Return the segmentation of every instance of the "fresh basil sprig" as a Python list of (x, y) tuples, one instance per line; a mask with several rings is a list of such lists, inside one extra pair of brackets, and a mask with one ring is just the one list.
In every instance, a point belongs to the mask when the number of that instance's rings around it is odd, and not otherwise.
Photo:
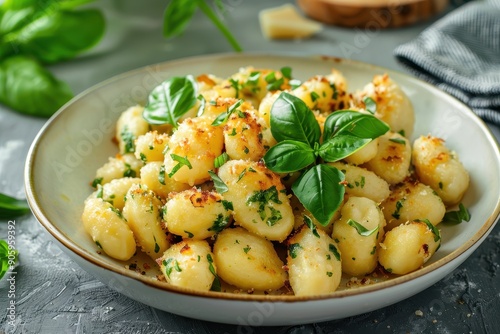
[(389, 126), (372, 115), (350, 110), (337, 111), (329, 115), (325, 122), (322, 141), (320, 127), (313, 113), (302, 100), (286, 92), (282, 92), (271, 108), (270, 117), (271, 133), (278, 143), (267, 151), (263, 159), (267, 167), (271, 170), (278, 173), (287, 173), (302, 171), (301, 176), (292, 184), (292, 190), (304, 207), (324, 226), (328, 225), (343, 200), (345, 189), (341, 183), (344, 181), (344, 174), (336, 168), (324, 163), (338, 161), (352, 154), (389, 130)]
[(469, 210), (462, 204), (464, 203), (460, 203), (458, 209), (458, 210), (446, 212), (443, 218), (443, 223), (454, 225), (459, 224), (463, 221), (469, 222), (471, 218), (471, 216)]
[(49, 0), (45, 1), (29, 0), (6, 0), (0, 6), (0, 64), (0, 102), (22, 113), (38, 116), (47, 117), (51, 115), (74, 95), (65, 83), (58, 80), (47, 70), (42, 66), (70, 59), (95, 45), (102, 37), (104, 33), (105, 23), (104, 17), (101, 12), (95, 9), (74, 10), (79, 6), (93, 1), (91, 0)]
[[(7, 271), (13, 267), (13, 262), (14, 264), (17, 262), (18, 256), (18, 251), (10, 248), (8, 243), (4, 240), (0, 240), (0, 279), (4, 276)], [(10, 258), (9, 260), (9, 256), (10, 254)]]
[(196, 104), (197, 98), (197, 85), (192, 75), (182, 77), (173, 77), (165, 81), (153, 89), (149, 95), (148, 100), (143, 112), (143, 116), (146, 121), (151, 124), (169, 124), (177, 128), (177, 121)]
[[(164, 14), (163, 35), (168, 38), (180, 35), (186, 28), (198, 8), (205, 14), (220, 31), (235, 51), (241, 52), (243, 50), (236, 39), (205, 0), (172, 0), (167, 6)], [(224, 10), (224, 6), (221, 0), (216, 0), (215, 2), (219, 10)]]
[(9, 219), (24, 215), (30, 211), (29, 207), (26, 200), (20, 200), (10, 196), (0, 193), (0, 219)]

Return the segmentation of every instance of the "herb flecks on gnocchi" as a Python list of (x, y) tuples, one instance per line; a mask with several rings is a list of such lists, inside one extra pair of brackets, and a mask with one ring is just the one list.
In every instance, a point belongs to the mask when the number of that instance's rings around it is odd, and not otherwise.
[(441, 240), (440, 228), (447, 215), (446, 210), (458, 204), (460, 211), (452, 211), (455, 223), (471, 218), (461, 201), (469, 185), (469, 177), (457, 154), (440, 139), (426, 134), (413, 141), (414, 113), (410, 100), (402, 88), (386, 74), (377, 75), (359, 91), (348, 91), (348, 80), (337, 69), (325, 74), (312, 74), (303, 82), (293, 77), (291, 68), (285, 66), (280, 69), (242, 68), (226, 79), (209, 73), (170, 78), (152, 91), (146, 104), (131, 106), (119, 116), (111, 139), (117, 146), (115, 154), (97, 170), (91, 185), (94, 189), (84, 203), (82, 223), (98, 252), (120, 261), (133, 261), (144, 253), (158, 264), (156, 278), (174, 286), (198, 290), (243, 293), (311, 295), (329, 294), (339, 289), (355, 288), (353, 282), (377, 282), (376, 276), (403, 275), (421, 268), (446, 240)]

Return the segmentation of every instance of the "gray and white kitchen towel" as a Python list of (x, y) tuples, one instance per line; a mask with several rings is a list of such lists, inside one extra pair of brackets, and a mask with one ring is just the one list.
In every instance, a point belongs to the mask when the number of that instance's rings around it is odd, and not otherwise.
[(476, 0), (468, 3), (454, 10), (427, 28), (415, 39), (396, 48), (394, 53), (399, 62), (419, 78), (431, 83), (469, 105), (476, 114), (484, 120), (495, 124), (500, 125), (500, 0)]

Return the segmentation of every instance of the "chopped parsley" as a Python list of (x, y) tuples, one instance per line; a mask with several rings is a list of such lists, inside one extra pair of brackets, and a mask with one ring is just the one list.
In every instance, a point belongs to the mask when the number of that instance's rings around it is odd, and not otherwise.
[(404, 139), (396, 138), (392, 138), (390, 139), (388, 140), (390, 141), (398, 144), (405, 145), (406, 145), (406, 141)]
[(221, 283), (219, 278), (215, 270), (215, 268), (213, 264), (213, 260), (211, 254), (207, 254), (207, 260), (209, 263), (209, 270), (212, 274), (214, 276), (214, 280), (213, 282), (210, 290), (213, 291), (221, 291)]
[(157, 242), (155, 236), (153, 235), (154, 240), (155, 244), (154, 252), (157, 253), (160, 251), (160, 247)]
[(101, 198), (102, 200), (103, 196), (103, 189), (102, 185), (98, 184), (97, 187), (96, 197), (99, 198)]
[(168, 258), (167, 260), (163, 260), (162, 263), (164, 265), (165, 269), (165, 273), (169, 279), (171, 274), (174, 269), (178, 272), (182, 272), (182, 270), (179, 265), (178, 261), (173, 258)]
[(232, 211), (234, 210), (233, 203), (231, 201), (223, 200), (221, 201), (223, 206), (226, 211)]
[(165, 178), (165, 165), (161, 165), (159, 171), (158, 180), (162, 185), (166, 185)]
[(318, 93), (317, 95), (317, 93), (313, 91), (313, 92), (310, 93), (310, 95), (312, 102), (316, 102), (320, 97)]
[(335, 246), (336, 245), (330, 244), (329, 245), (329, 250), (335, 257), (339, 262), (340, 260), (340, 254)]
[(439, 229), (435, 226), (427, 219), (416, 219), (415, 222), (422, 222), (426, 224), (429, 229), (434, 235), (434, 241), (436, 242), (440, 240), (441, 238)]
[[(282, 218), (281, 212), (275, 209), (268, 204), (270, 203), (283, 204), (279, 199), (279, 194), (275, 185), (265, 190), (255, 191), (246, 201), (247, 205), (253, 203), (257, 203), (258, 207), (258, 212), (260, 217), (262, 221), (266, 221), (269, 226), (272, 226)], [(266, 206), (271, 211), (271, 215), (269, 218), (266, 210)]]
[(224, 228), (228, 226), (230, 221), (230, 217), (229, 216), (225, 216), (222, 214), (218, 214), (216, 218), (213, 222), (213, 226), (208, 229), (209, 231), (213, 231), (217, 233), (221, 232)]
[(125, 170), (123, 174), (123, 177), (136, 177), (136, 171), (132, 169), (131, 165), (127, 163), (124, 163), (125, 167)]
[(288, 246), (288, 251), (291, 258), (294, 259), (297, 257), (298, 251), (302, 249), (302, 246), (298, 243), (293, 243)]
[(219, 168), (220, 167), (230, 159), (228, 154), (225, 152), (222, 153), (222, 154), (217, 157), (214, 161), (214, 166), (215, 168)]
[(168, 174), (169, 178), (173, 178), (172, 177), (178, 170), (184, 166), (186, 166), (190, 169), (192, 169), (192, 166), (187, 157), (182, 157), (178, 155), (174, 154), (170, 154), (170, 156), (174, 161), (178, 162), (172, 169), (170, 173)]
[(218, 115), (212, 123), (211, 125), (214, 126), (218, 126), (226, 123), (233, 112), (235, 112), (239, 106), (244, 102), (240, 99), (232, 105), (224, 112)]
[(124, 153), (133, 153), (135, 150), (135, 144), (134, 146), (135, 137), (133, 133), (129, 131), (128, 126), (124, 126), (124, 127), (120, 133), (120, 136), (124, 143)]
[(403, 202), (404, 204), (405, 199), (401, 199), (396, 202), (396, 209), (392, 214), (392, 215), (395, 219), (399, 219), (400, 217), (400, 212), (403, 207)]
[(95, 178), (92, 183), (92, 187), (96, 188), (98, 184), (99, 186), (102, 182), (103, 178), (102, 177), (100, 178)]

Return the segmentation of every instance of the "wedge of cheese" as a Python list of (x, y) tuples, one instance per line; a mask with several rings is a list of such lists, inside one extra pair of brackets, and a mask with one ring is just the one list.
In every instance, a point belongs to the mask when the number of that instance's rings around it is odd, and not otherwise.
[(262, 10), (259, 14), (259, 19), (262, 32), (265, 37), (271, 39), (302, 39), (310, 37), (318, 32), (322, 29), (322, 25), (319, 23), (306, 18), (302, 16), (294, 5), (290, 4), (286, 4), (278, 7)]

